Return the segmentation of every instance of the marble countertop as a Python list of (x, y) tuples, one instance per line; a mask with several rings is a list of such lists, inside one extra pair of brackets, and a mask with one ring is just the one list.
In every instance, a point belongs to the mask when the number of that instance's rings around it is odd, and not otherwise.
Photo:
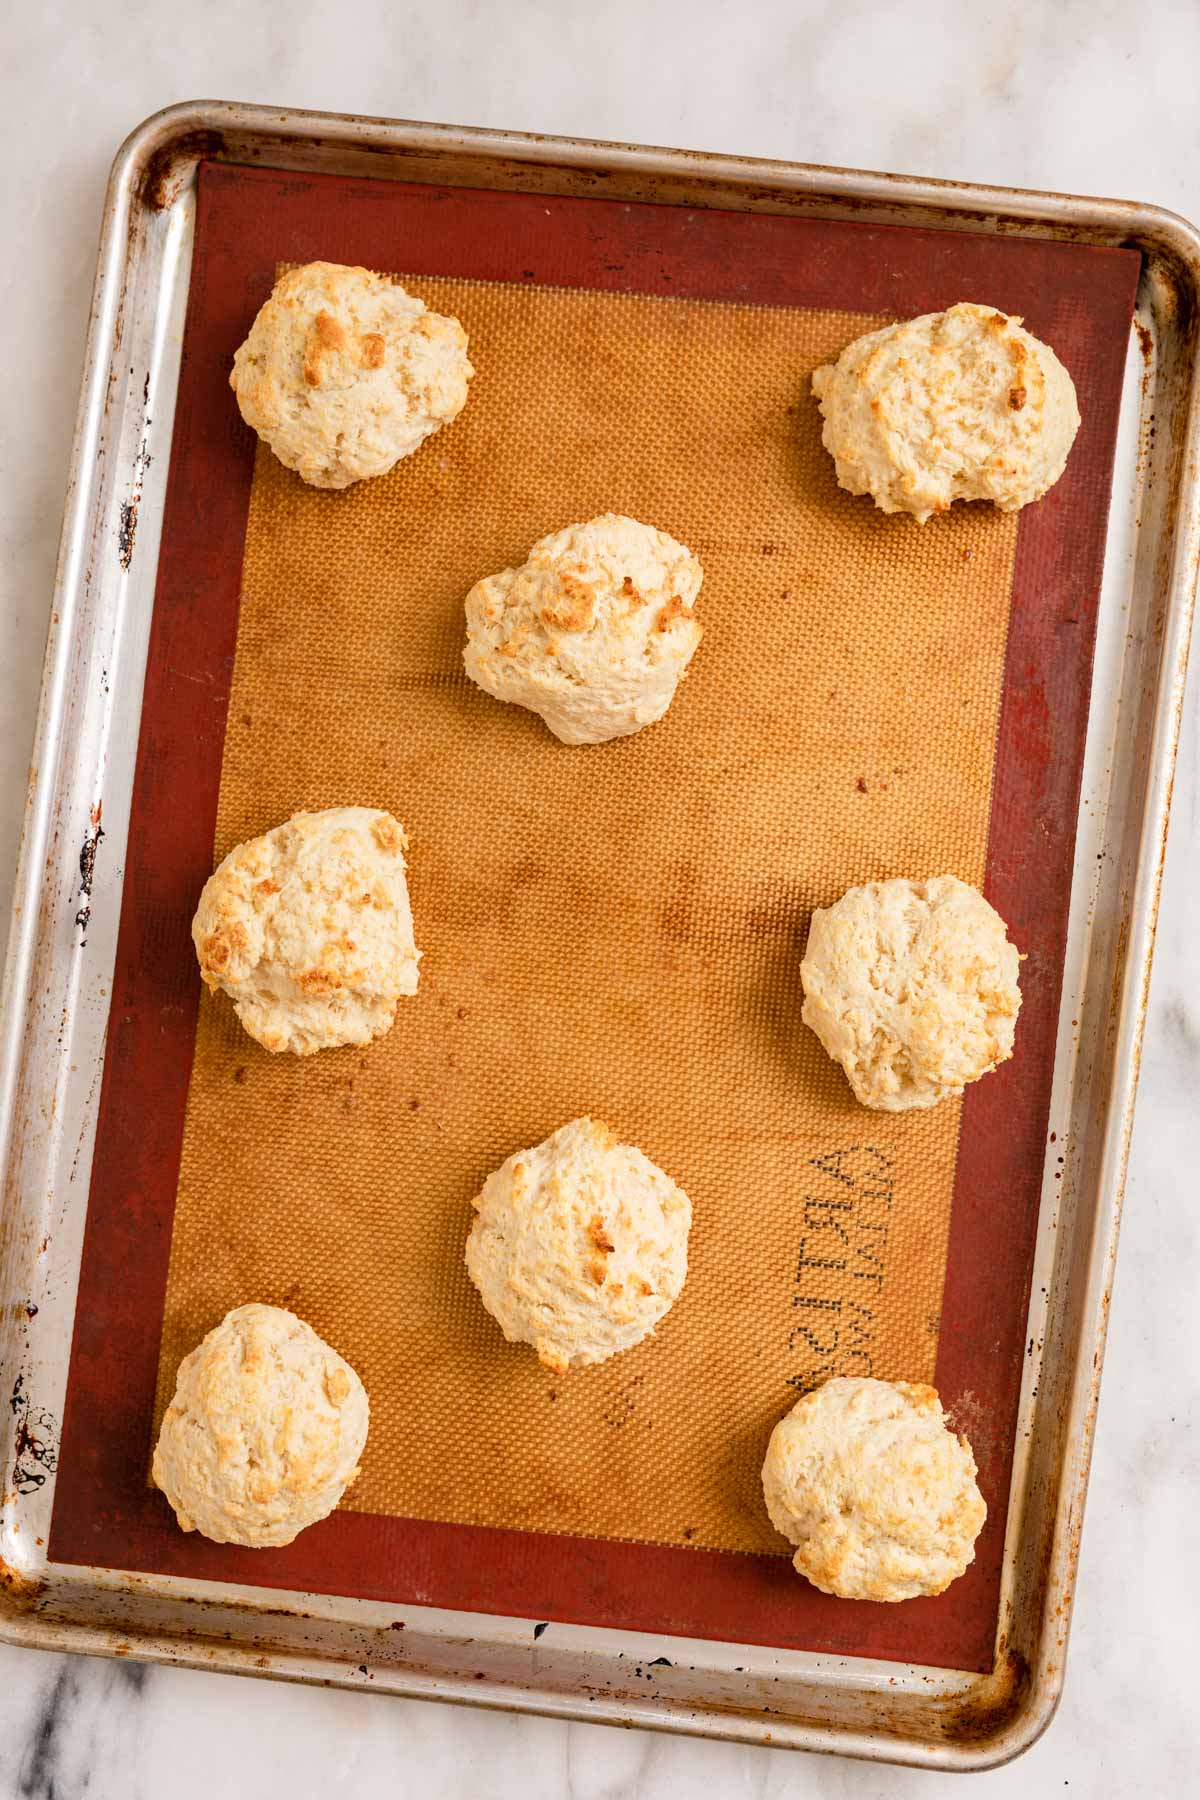
[[(127, 0), (120, 10), (66, 0), (13, 11), (4, 30), (1, 310), (6, 342), (0, 493), (0, 918), (7, 915), (73, 421), (103, 184), (114, 148), (133, 124), (167, 102), (205, 96), (622, 139), (1147, 199), (1200, 220), (1200, 11), (1192, 0), (1026, 0), (991, 8), (916, 0), (898, 8), (867, 0), (761, 0), (739, 11), (711, 0), (442, 0), (269, 4)], [(1141, 1089), (1065, 1700), (1047, 1735), (1018, 1763), (979, 1778), (990, 1795), (1172, 1796), (1190, 1787), (1196, 1740), (1193, 1665), (1200, 1568), (1200, 1358), (1194, 1321), (1200, 1282), (1200, 1209), (1193, 1211), (1200, 1146), (1200, 945), (1192, 893), (1200, 884), (1200, 719), (1194, 678), (1180, 761)], [(174, 1670), (0, 1650), (0, 1798), (115, 1800), (374, 1795), (593, 1800), (673, 1800), (677, 1796), (907, 1796), (942, 1776)]]

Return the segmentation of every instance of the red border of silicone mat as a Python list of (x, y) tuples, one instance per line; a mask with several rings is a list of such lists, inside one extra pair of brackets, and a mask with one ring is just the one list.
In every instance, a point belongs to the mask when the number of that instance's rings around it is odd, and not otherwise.
[[(195, 251), (147, 673), (101, 1102), (49, 1554), (52, 1559), (188, 1577), (975, 1669), (991, 1667), (1029, 1285), (1042, 1172), (1097, 602), (1123, 369), (1139, 265), (1136, 253), (1050, 242), (337, 178), (205, 163), (200, 169)], [(336, 1513), (282, 1551), (246, 1551), (183, 1535), (145, 1477), (173, 1212), (199, 990), (188, 924), (210, 867), (254, 451), (226, 385), (230, 359), (282, 262), (319, 258), (422, 273), (907, 316), (973, 297), (1019, 314), (1056, 348), (1076, 378), (1084, 423), (1062, 481), (1020, 521), (992, 804), (986, 889), (1027, 955), (1017, 1058), (967, 1092), (935, 1379), (950, 1410), (968, 1399), (989, 1518), (972, 1568), (942, 1596), (891, 1607), (830, 1599), (796, 1578), (787, 1559)]]

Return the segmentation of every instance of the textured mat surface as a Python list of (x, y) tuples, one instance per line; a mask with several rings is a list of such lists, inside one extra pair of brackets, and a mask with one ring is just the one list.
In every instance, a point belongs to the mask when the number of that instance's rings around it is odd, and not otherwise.
[[(375, 1421), (355, 1510), (745, 1550), (785, 1551), (761, 1509), (763, 1437), (813, 1367), (819, 1318), (837, 1304), (858, 1322), (833, 1359), (839, 1369), (932, 1379), (959, 1120), (957, 1104), (905, 1119), (865, 1113), (800, 1019), (799, 955), (808, 914), (852, 882), (905, 872), (982, 881), (1017, 520), (973, 506), (931, 531), (854, 506), (837, 490), (808, 392), (809, 374), (862, 324), (850, 315), (423, 279), (422, 296), (465, 322), (479, 373), (461, 419), (388, 476), (335, 496), (309, 489), (264, 450), (256, 463), (214, 854), (306, 807), (359, 802), (393, 809), (408, 829), (422, 987), (378, 1045), (304, 1060), (272, 1058), (244, 1035), (223, 997), (202, 1001), (175, 1218), (159, 1394), (165, 1405), (179, 1358), (228, 1307), (253, 1296), (288, 1304), (326, 1333), (363, 1373)], [(656, 1338), (604, 1367), (556, 1381), (499, 1337), (461, 1267), (470, 1198), (491, 1166), (582, 1111), (603, 1117), (670, 1169), (695, 1201), (691, 1273), (682, 1299)], [(704, 567), (704, 644), (664, 723), (606, 747), (565, 748), (533, 716), (484, 697), (461, 672), (462, 598), (474, 577), (516, 561), (542, 532), (610, 508), (662, 525), (694, 548)]]

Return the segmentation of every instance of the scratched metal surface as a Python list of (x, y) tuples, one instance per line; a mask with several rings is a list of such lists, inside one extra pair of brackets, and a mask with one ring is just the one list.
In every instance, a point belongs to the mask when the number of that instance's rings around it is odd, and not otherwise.
[[(0, 1378), (8, 1402), (0, 1429), (0, 1633), (17, 1643), (164, 1660), (962, 1769), (998, 1762), (1029, 1744), (1052, 1714), (1061, 1682), (1137, 1071), (1197, 563), (1200, 412), (1194, 366), (1200, 239), (1191, 227), (1151, 208), (678, 153), (207, 104), (174, 109), (139, 128), (119, 156), (108, 194), (4, 992), (0, 1103), (5, 1202), (0, 1224)], [(308, 169), (633, 198), (1136, 244), (1146, 257), (1127, 378), (1102, 600), (1047, 1159), (995, 1673), (991, 1677), (714, 1644), (414, 1608), (272, 1593), (48, 1565), (45, 1555), (118, 916), (138, 719), (113, 696), (141, 692), (189, 267), (195, 165), (201, 156)]]

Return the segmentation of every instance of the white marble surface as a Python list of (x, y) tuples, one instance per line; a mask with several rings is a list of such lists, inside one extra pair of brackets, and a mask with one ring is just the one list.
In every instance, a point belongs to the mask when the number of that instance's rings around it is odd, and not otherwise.
[[(654, 142), (1149, 199), (1200, 219), (1200, 9), (1193, 0), (1036, 0), (984, 7), (962, 0), (758, 0), (737, 9), (723, 0), (422, 0), (292, 0), (288, 3), (49, 0), (8, 10), (1, 40), (3, 432), (0, 449), (0, 907), (7, 908), (43, 644), (102, 189), (111, 154), (132, 123), (168, 102), (202, 95)], [(1193, 896), (1200, 883), (1200, 725), (1194, 683), (1183, 749), (1066, 1699), (1048, 1735), (1014, 1766), (978, 1778), (990, 1795), (1172, 1796), (1195, 1790), (1195, 1626), (1200, 1569), (1196, 1296), (1200, 1289), (1200, 945)], [(380, 1795), (512, 1800), (666, 1800), (674, 1796), (907, 1795), (944, 1777), (168, 1670), (0, 1651), (0, 1796), (108, 1800)]]

